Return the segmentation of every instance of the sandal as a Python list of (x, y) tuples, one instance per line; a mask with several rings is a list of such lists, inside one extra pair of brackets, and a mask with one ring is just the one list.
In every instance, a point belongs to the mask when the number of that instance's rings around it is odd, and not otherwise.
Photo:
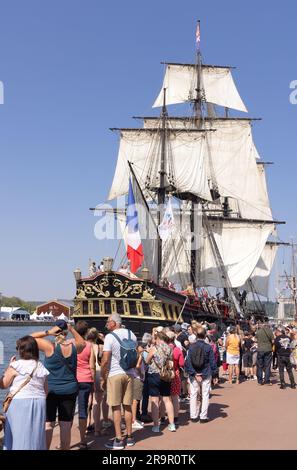
[(79, 443), (79, 450), (88, 450), (88, 446), (87, 443)]

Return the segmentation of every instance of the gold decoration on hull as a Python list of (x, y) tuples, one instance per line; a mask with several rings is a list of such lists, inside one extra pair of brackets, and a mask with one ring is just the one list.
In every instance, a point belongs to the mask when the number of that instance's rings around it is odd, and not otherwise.
[(114, 296), (118, 298), (121, 297), (127, 297), (129, 293), (130, 295), (137, 294), (141, 294), (143, 289), (143, 284), (141, 283), (137, 283), (133, 284), (132, 285), (130, 281), (126, 280), (123, 282), (119, 279), (115, 279), (113, 283), (113, 286), (119, 289), (114, 294)]

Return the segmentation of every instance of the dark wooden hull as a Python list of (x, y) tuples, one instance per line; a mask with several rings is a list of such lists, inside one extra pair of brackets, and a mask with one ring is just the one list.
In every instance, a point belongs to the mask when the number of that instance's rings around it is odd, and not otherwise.
[(176, 323), (191, 323), (192, 320), (214, 322), (219, 323), (226, 322), (231, 323), (232, 319), (226, 316), (224, 311), (219, 309), (216, 304), (189, 297), (151, 282), (136, 278), (132, 278), (116, 272), (99, 273), (91, 278), (80, 279), (77, 283), (77, 292), (74, 300), (75, 304), (73, 317), (75, 321), (84, 320), (88, 321), (90, 327), (95, 327), (100, 331), (104, 332), (107, 318), (111, 313), (117, 313), (121, 315), (124, 326), (132, 330), (140, 338), (144, 332), (151, 332), (153, 327), (162, 326), (170, 326)]

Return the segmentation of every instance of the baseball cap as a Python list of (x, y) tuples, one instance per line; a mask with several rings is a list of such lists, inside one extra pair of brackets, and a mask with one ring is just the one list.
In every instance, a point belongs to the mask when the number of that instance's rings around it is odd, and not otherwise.
[(54, 325), (58, 327), (62, 330), (67, 330), (68, 328), (66, 321), (62, 320), (56, 320), (54, 324)]
[(187, 323), (182, 323), (181, 328), (183, 330), (187, 330), (187, 328), (191, 325)]
[(173, 327), (174, 331), (177, 332), (177, 333), (182, 331), (182, 326), (179, 324), (175, 324)]

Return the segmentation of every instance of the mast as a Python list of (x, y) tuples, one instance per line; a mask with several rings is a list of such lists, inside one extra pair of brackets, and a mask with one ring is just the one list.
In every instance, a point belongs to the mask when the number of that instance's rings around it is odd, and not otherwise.
[[(196, 97), (194, 103), (194, 114), (195, 122), (198, 122), (198, 118), (199, 120), (199, 126), (200, 130), (203, 126), (203, 121), (202, 98), (203, 93), (202, 90), (202, 60), (200, 47), (201, 33), (201, 29), (200, 20), (197, 21), (196, 38), (196, 55), (197, 77)], [(194, 291), (196, 287), (197, 271), (197, 250), (191, 248), (190, 271), (190, 276)], [(195, 224), (195, 203), (192, 199), (190, 210), (190, 229), (192, 234), (194, 234), (191, 241), (195, 248), (196, 245), (195, 240), (195, 236), (194, 232), (196, 227)]]
[(196, 38), (196, 58), (197, 74), (197, 78), (196, 97), (194, 103), (194, 115), (196, 119), (199, 118), (203, 119), (202, 100), (203, 93), (202, 86), (202, 61), (200, 45), (201, 35), (201, 29), (200, 20), (197, 21)]
[[(166, 107), (166, 87), (163, 90), (163, 105), (161, 113), (161, 117), (162, 125), (161, 130), (162, 134), (161, 145), (161, 151), (160, 172), (159, 170), (160, 178), (160, 183), (157, 194), (158, 208), (158, 225), (160, 225), (162, 220), (164, 208), (166, 193), (166, 183), (165, 179), (166, 171), (166, 122), (168, 115)], [(157, 268), (158, 276), (158, 283), (160, 284), (161, 280), (162, 266), (162, 240), (159, 236), (158, 243), (158, 270)]]
[(292, 294), (292, 299), (294, 307), (294, 317), (295, 323), (297, 320), (297, 295), (296, 276), (296, 272), (295, 255), (295, 251), (294, 251), (296, 244), (293, 243), (293, 241), (292, 239), (291, 246), (291, 252), (292, 260), (291, 258), (292, 268), (292, 286), (291, 290)]

